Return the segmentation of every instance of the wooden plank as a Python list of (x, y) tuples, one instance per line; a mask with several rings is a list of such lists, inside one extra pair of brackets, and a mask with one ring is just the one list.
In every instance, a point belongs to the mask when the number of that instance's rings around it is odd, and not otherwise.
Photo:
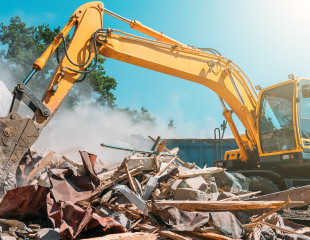
[(210, 175), (215, 173), (224, 172), (225, 169), (216, 167), (208, 167), (210, 168), (206, 168), (197, 170), (191, 170), (182, 172), (178, 174), (177, 175), (178, 178), (186, 178), (198, 176), (203, 175)]
[[(178, 201), (170, 200), (158, 201), (160, 200), (156, 201), (155, 202), (158, 208), (159, 207), (173, 206), (181, 210), (190, 211), (209, 211), (216, 210), (223, 211), (244, 210), (257, 209), (270, 208), (274, 208), (278, 206), (284, 202), (282, 201), (252, 201), (254, 202), (248, 201)], [(293, 203), (297, 203), (296, 201)]]
[(287, 229), (280, 227), (277, 226), (266, 222), (258, 222), (261, 224), (268, 226), (272, 228), (283, 232), (289, 234), (297, 234), (297, 233), (288, 229)]
[(158, 144), (157, 151), (158, 152), (162, 152), (164, 150), (166, 141), (164, 139), (162, 142)]
[[(161, 138), (159, 135), (155, 141), (154, 139), (154, 143), (151, 149), (151, 151), (154, 151), (156, 148)], [(152, 154), (149, 154), (148, 157), (151, 157)]]
[(110, 180), (113, 176), (118, 170), (109, 170), (111, 171), (104, 172), (98, 175), (97, 175), (101, 182)]
[(294, 204), (293, 202), (287, 205), (284, 209), (292, 208), (298, 206), (306, 205), (310, 205), (310, 185), (306, 185), (306, 186), (294, 188), (289, 190), (282, 191), (261, 196), (249, 199), (248, 201), (283, 201), (287, 200), (288, 196), (292, 201), (301, 201), (304, 203), (300, 204)]
[(144, 214), (138, 210), (133, 210), (131, 209), (118, 206), (105, 202), (101, 202), (100, 204), (105, 206), (116, 211), (124, 211), (129, 215), (137, 219), (141, 219), (141, 216), (139, 214), (143, 215), (141, 214)]
[[(176, 240), (189, 240), (192, 238), (185, 237), (179, 234), (166, 230), (159, 230), (157, 231), (159, 235), (163, 236)], [(146, 230), (153, 232), (158, 228), (150, 225), (144, 224), (140, 224), (137, 226), (141, 229)]]
[(240, 239), (233, 239), (229, 237), (219, 234), (215, 233), (206, 233), (190, 232), (185, 232), (183, 233), (189, 236), (194, 237), (196, 238), (194, 239), (199, 239), (214, 240), (212, 239), (217, 240), (242, 240)]
[(123, 162), (123, 165), (128, 179), (129, 183), (130, 186), (132, 191), (136, 194), (137, 194), (137, 192), (135, 184), (129, 170), (127, 162), (128, 160), (126, 157)]
[(155, 176), (159, 176), (172, 164), (177, 157), (178, 156), (173, 157), (166, 165), (166, 166), (161, 169)]
[(155, 170), (156, 174), (159, 170), (159, 163), (157, 157), (157, 155), (154, 155), (154, 160)]
[(62, 156), (62, 160), (63, 159), (67, 162), (73, 166), (80, 167), (84, 167), (83, 164), (84, 163), (78, 163), (70, 159), (65, 156)]
[(305, 227), (301, 228), (297, 230), (296, 229), (296, 234), (301, 234), (310, 232), (310, 227)]
[[(111, 234), (104, 236), (92, 238), (87, 238), (87, 240), (156, 240), (157, 238), (157, 234), (149, 233), (138, 232), (134, 233), (130, 233), (126, 232), (128, 233), (116, 234)], [(86, 240), (85, 238), (84, 240)]]
[[(169, 151), (165, 146), (164, 149), (166, 152), (171, 153), (170, 149)], [(179, 161), (183, 164), (185, 163), (178, 157), (176, 159)], [(155, 139), (150, 136), (148, 136), (151, 140), (155, 142)]]
[[(91, 198), (93, 198), (100, 194), (102, 191), (113, 186), (117, 183), (127, 178), (127, 174), (123, 174), (118, 177), (119, 178), (113, 179), (113, 178), (107, 181), (101, 182), (101, 185), (91, 193)], [(138, 168), (130, 170), (130, 174), (133, 176), (137, 176), (136, 175), (142, 174), (142, 171), (141, 173), (140, 168)]]
[(186, 237), (175, 233), (167, 230), (162, 230), (158, 232), (159, 234), (160, 235), (171, 238), (171, 239), (178, 240), (190, 240), (191, 238)]
[(244, 194), (243, 194), (236, 196), (220, 200), (218, 201), (227, 201), (240, 200), (244, 200), (244, 199), (258, 194), (262, 192), (260, 191), (256, 191), (258, 192), (252, 192)]
[(277, 211), (278, 211), (283, 208), (290, 203), (290, 199), (289, 199), (285, 202), (284, 202), (275, 208), (271, 210), (265, 214), (264, 214), (261, 216), (251, 221), (254, 223), (260, 222), (261, 221)]
[(49, 164), (53, 157), (55, 152), (54, 151), (50, 151), (40, 162), (28, 175), (25, 182), (29, 182), (30, 179), (37, 173), (44, 168)]
[[(292, 234), (303, 234), (309, 232), (310, 232), (310, 228), (308, 227), (306, 227), (298, 229), (294, 229), (293, 231), (288, 229), (276, 226), (269, 223), (267, 223), (263, 221), (256, 223), (254, 223), (244, 224), (243, 227), (249, 230), (254, 228), (257, 224), (263, 224), (275, 229), (279, 230), (285, 233)], [(293, 228), (289, 226), (288, 226), (286, 227)]]

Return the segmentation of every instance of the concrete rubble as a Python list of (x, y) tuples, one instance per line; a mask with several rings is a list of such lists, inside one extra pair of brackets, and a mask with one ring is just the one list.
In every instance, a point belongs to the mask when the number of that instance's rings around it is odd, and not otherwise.
[[(53, 152), (41, 156), (33, 151), (27, 156), (32, 160), (20, 166), (18, 171), (19, 187), (8, 191), (0, 203), (0, 239), (94, 239), (98, 240), (127, 239), (226, 239), (310, 239), (310, 228), (284, 219), (279, 213), (283, 210), (288, 211), (292, 207), (309, 205), (310, 195), (300, 195), (310, 191), (310, 186), (289, 190), (272, 195), (256, 196), (261, 192), (249, 192), (249, 180), (241, 174), (227, 172), (223, 169), (214, 167), (201, 168), (192, 163), (183, 162), (177, 155), (178, 149), (169, 150), (165, 148), (163, 142), (156, 141), (151, 150), (134, 150), (114, 168), (106, 167), (96, 156), (85, 151), (80, 152), (82, 162), (75, 162), (64, 156), (60, 156)], [(101, 146), (130, 151), (119, 147), (103, 144)]]

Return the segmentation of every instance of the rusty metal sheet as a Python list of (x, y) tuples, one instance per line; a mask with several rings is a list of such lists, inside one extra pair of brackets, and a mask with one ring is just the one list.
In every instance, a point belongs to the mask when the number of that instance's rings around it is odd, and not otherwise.
[(61, 201), (69, 201), (75, 203), (79, 201), (88, 199), (91, 195), (91, 192), (96, 189), (96, 188), (100, 183), (99, 179), (94, 171), (92, 164), (87, 152), (81, 152), (84, 167), (86, 172), (89, 176), (77, 176), (77, 174), (74, 170), (70, 169), (50, 169), (50, 179), (52, 186), (51, 191), (56, 201), (56, 202)]
[(80, 151), (80, 156), (81, 154), (83, 164), (86, 172), (90, 177), (92, 181), (96, 187), (100, 184), (100, 180), (97, 176), (97, 175), (94, 170), (95, 162), (97, 158), (97, 156), (93, 154), (89, 153), (85, 151)]
[(59, 228), (59, 233), (62, 239), (74, 239), (83, 231), (85, 235), (92, 233), (92, 235), (100, 236), (105, 235), (111, 233), (122, 233), (127, 231), (122, 225), (112, 218), (106, 217), (101, 217), (95, 213), (95, 209), (93, 207), (89, 207), (85, 210), (69, 201), (61, 202), (56, 203), (49, 193), (47, 199), (47, 208), (48, 216), (55, 228)]
[(0, 207), (0, 217), (4, 218), (21, 220), (28, 219), (35, 219), (40, 218), (47, 217), (46, 208), (46, 197), (49, 192), (49, 188), (38, 186), (30, 185), (32, 186), (25, 186), (16, 188), (8, 191), (7, 193), (1, 202)]

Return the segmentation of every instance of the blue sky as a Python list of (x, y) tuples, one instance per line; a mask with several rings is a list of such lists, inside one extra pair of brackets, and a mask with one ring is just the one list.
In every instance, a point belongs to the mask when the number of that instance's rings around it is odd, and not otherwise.
[[(304, 0), (289, 1), (285, 0), (237, 0), (233, 1), (227, 0), (195, 0), (191, 1), (181, 0), (159, 0), (155, 1), (135, 0), (131, 1), (115, 0), (107, 0), (103, 2), (106, 8), (126, 18), (138, 21), (183, 43), (199, 47), (208, 47), (217, 49), (221, 54), (237, 63), (250, 78), (253, 84), (265, 87), (288, 79), (288, 74), (292, 73), (296, 76), (310, 77), (310, 1)], [(158, 118), (167, 122), (172, 117), (180, 130), (191, 127), (195, 129), (192, 137), (211, 137), (214, 127), (219, 126), (223, 119), (220, 105), (216, 96), (211, 90), (197, 84), (110, 59), (106, 61), (107, 74), (117, 79), (118, 85), (116, 92), (117, 104), (121, 107), (129, 106), (133, 108), (144, 106)], [(75, 9), (87, 1), (73, 0), (60, 1), (58, 0), (48, 1), (28, 0), (1, 1), (0, 22), (8, 23), (11, 17), (18, 15), (28, 24), (33, 25), (48, 23), (51, 27), (64, 26)], [(104, 15), (104, 27), (116, 28), (131, 33), (139, 35), (136, 31), (131, 30), (128, 25), (108, 15)]]

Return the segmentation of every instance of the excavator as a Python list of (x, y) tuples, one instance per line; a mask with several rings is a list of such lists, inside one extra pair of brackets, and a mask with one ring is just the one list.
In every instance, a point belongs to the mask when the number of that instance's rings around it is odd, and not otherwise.
[[(184, 44), (150, 28), (135, 20), (129, 20), (106, 9), (102, 2), (96, 1), (84, 4), (78, 8), (42, 55), (33, 64), (32, 70), (22, 83), (17, 84), (8, 116), (0, 118), (0, 160), (1, 164), (0, 177), (0, 188), (5, 191), (16, 186), (15, 173), (21, 159), (38, 138), (42, 130), (53, 116), (70, 90), (80, 77), (94, 70), (97, 64), (99, 55), (132, 64), (203, 85), (216, 93), (223, 108), (223, 115), (231, 130), (239, 149), (226, 152), (223, 160), (215, 162), (215, 165), (234, 171), (240, 172), (256, 181), (257, 186), (281, 189), (304, 184), (309, 181), (308, 174), (310, 167), (310, 79), (299, 78), (289, 75), (289, 80), (263, 89), (259, 87), (254, 88), (249, 79), (240, 67), (214, 49), (208, 48), (198, 48)], [(46, 62), (61, 44), (65, 44), (66, 35), (74, 28), (74, 33), (52, 77), (42, 100), (39, 100), (27, 85), (34, 75), (43, 68)], [(150, 37), (142, 37), (126, 33), (120, 30), (103, 28), (103, 17), (104, 13), (112, 16), (126, 23), (132, 28)], [(18, 114), (18, 110), (21, 102), (27, 105), (33, 112), (33, 118), (24, 118)], [(245, 128), (245, 133), (240, 134), (233, 118), (233, 114), (238, 118)], [(273, 190), (265, 189), (266, 193)]]

